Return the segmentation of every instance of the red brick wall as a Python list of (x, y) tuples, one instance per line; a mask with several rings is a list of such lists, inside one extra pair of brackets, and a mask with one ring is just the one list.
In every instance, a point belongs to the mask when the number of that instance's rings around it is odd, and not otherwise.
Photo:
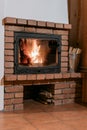
[[(6, 18), (3, 21), (4, 26), (5, 24), (5, 76), (8, 76), (8, 74), (13, 75), (14, 71), (14, 31), (32, 32), (41, 33), (50, 34), (54, 34), (61, 35), (62, 39), (61, 44), (62, 42), (61, 51), (62, 49), (61, 54), (61, 72), (68, 72), (68, 41), (69, 29), (71, 29), (71, 25), (67, 24), (61, 24), (49, 22), (40, 21), (30, 20), (21, 19), (11, 18)], [(16, 80), (18, 77), (19, 76), (16, 76)]]
[[(71, 103), (74, 101), (75, 97), (75, 92), (76, 88), (72, 88), (70, 87), (71, 81), (70, 81), (72, 78), (74, 83), (74, 79), (82, 78), (80, 73), (68, 73), (68, 40), (69, 30), (71, 29), (71, 25), (69, 24), (63, 24), (48, 22), (32, 20), (20, 19), (16, 18), (12, 18), (6, 17), (8, 18), (3, 19), (4, 29), (5, 44), (4, 61), (4, 82), (5, 86), (4, 109), (5, 111), (9, 110), (8, 111), (20, 109), (23, 109), (23, 86), (27, 84), (27, 85), (38, 84), (42, 84), (47, 83), (54, 84), (53, 90), (54, 100), (54, 104), (57, 105), (62, 104)], [(51, 74), (27, 74), (23, 75), (14, 74), (14, 31), (33, 32), (37, 33), (54, 34), (61, 35), (62, 38), (61, 43), (62, 43), (61, 50), (61, 73)], [(58, 80), (62, 80), (59, 82), (58, 84)], [(67, 82), (64, 81), (68, 80), (67, 81)]]

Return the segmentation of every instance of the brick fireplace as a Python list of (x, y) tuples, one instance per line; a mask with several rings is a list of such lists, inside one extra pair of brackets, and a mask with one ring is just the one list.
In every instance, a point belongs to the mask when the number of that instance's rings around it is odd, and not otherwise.
[[(76, 102), (81, 102), (81, 95), (82, 97), (81, 90), (81, 73), (69, 73), (69, 66), (68, 51), (69, 45), (68, 41), (69, 31), (71, 29), (71, 25), (70, 24), (66, 24), (56, 23), (45, 21), (40, 21), (24, 19), (15, 18), (9, 17), (7, 17), (3, 19), (4, 29), (5, 44), (4, 57), (4, 87), (5, 85), (4, 94), (4, 109), (5, 111), (20, 110), (24, 108), (24, 90), (25, 86), (30, 87), (34, 86), (38, 87), (46, 86), (46, 88), (49, 88), (53, 96), (53, 104), (55, 105), (59, 105)], [(49, 71), (44, 73), (40, 70), (34, 73), (35, 72), (27, 73), (15, 73), (15, 32), (17, 33), (21, 32), (26, 33), (40, 34), (46, 36), (44, 35), (56, 36), (61, 37), (61, 49), (60, 53), (58, 53), (61, 57), (59, 61), (59, 64), (56, 64), (56, 66), (59, 65), (60, 69), (55, 72), (54, 69), (50, 72)], [(43, 68), (48, 70), (48, 67), (45, 68)]]

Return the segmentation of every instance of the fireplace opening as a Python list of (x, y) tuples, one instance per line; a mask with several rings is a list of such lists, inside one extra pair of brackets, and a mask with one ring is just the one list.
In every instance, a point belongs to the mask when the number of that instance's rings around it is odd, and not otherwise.
[(24, 86), (24, 95), (23, 99), (24, 97), (24, 102), (32, 100), (35, 101), (45, 104), (53, 104), (53, 85), (51, 84), (47, 85), (47, 84), (43, 85), (38, 85)]
[(31, 33), (23, 32), (15, 32), (15, 64), (15, 69), (14, 73), (18, 74), (27, 73), (31, 74), (36, 73), (56, 73), (60, 72), (61, 54), (61, 37), (60, 35), (46, 34)]

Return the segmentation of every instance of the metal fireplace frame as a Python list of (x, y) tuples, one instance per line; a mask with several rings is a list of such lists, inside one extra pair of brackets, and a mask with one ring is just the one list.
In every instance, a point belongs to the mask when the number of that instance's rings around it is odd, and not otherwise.
[[(18, 31), (16, 32), (15, 30), (14, 35), (14, 49), (15, 47), (14, 52), (14, 73), (17, 74), (36, 74), (51, 73), (59, 73), (61, 70), (61, 35), (49, 34), (36, 33), (28, 32), (18, 32)], [(46, 40), (56, 40), (57, 42), (57, 44), (52, 46), (56, 47), (54, 46), (58, 47), (58, 64), (56, 65), (50, 66), (36, 67), (32, 67), (24, 66), (24, 67), (19, 65), (18, 62), (18, 52), (19, 40), (22, 38), (36, 38), (40, 39), (42, 38)]]

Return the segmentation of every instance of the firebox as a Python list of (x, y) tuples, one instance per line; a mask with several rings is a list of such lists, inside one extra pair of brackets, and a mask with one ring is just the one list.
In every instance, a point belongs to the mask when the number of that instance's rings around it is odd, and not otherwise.
[(24, 32), (14, 32), (14, 36), (15, 40), (14, 44), (15, 48), (14, 53), (15, 57), (14, 68), (14, 73), (17, 74), (29, 74), (46, 73), (58, 73), (60, 72), (61, 60), (61, 35), (47, 34), (38, 33)]

